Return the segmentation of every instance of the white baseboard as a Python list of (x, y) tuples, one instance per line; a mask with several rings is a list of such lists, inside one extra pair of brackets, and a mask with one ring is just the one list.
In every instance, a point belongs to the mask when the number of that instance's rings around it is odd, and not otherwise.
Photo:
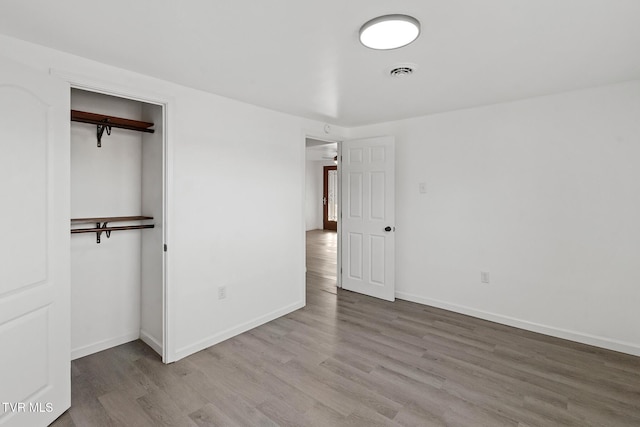
[(216, 344), (226, 340), (249, 330), (299, 309), (305, 306), (304, 301), (300, 301), (252, 320), (210, 336), (207, 337), (187, 346), (177, 349), (170, 361), (176, 361)]
[(108, 339), (74, 349), (72, 349), (71, 354), (71, 360), (73, 360), (92, 354), (123, 344), (133, 341), (139, 338), (139, 332), (134, 332), (122, 336)]
[(140, 339), (144, 342), (162, 357), (162, 345), (161, 341), (149, 333), (142, 329), (140, 331)]
[(595, 346), (636, 356), (640, 356), (640, 346), (636, 344), (611, 339), (545, 325), (476, 309), (446, 302), (427, 298), (402, 292), (396, 292), (395, 296), (399, 299), (439, 308), (498, 323), (526, 330), (572, 341)]

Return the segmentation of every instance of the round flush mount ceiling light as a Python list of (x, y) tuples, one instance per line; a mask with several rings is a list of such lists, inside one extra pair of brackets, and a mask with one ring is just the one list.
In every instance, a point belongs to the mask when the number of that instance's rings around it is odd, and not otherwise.
[(396, 14), (377, 17), (364, 24), (360, 30), (360, 40), (363, 45), (370, 48), (380, 50), (385, 50), (394, 49), (405, 46), (416, 40), (420, 33), (420, 22), (411, 16)]

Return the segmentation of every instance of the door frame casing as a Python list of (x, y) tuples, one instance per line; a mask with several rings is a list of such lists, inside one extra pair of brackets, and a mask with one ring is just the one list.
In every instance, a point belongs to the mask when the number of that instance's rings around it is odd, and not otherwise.
[[(107, 82), (95, 79), (90, 76), (82, 75), (57, 69), (50, 69), (50, 74), (69, 83), (71, 89), (76, 89), (157, 105), (162, 108), (163, 124), (163, 181), (162, 185), (163, 199), (163, 220), (162, 224), (164, 245), (168, 245), (172, 240), (171, 218), (173, 218), (173, 209), (169, 202), (172, 198), (173, 188), (173, 167), (171, 159), (173, 158), (173, 123), (175, 99), (171, 96), (122, 85), (114, 82)], [(163, 363), (170, 363), (176, 361), (175, 350), (173, 344), (174, 333), (173, 321), (175, 317), (173, 309), (174, 294), (170, 279), (171, 269), (171, 258), (167, 251), (163, 252), (162, 329), (163, 350), (161, 354)]]

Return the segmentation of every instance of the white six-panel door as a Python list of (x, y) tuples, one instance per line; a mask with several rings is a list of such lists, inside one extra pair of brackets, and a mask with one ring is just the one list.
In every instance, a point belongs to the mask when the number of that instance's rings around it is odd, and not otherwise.
[(394, 263), (395, 244), (394, 171), (394, 137), (378, 137), (342, 142), (342, 157), (340, 166), (342, 207), (341, 228), (341, 276), (342, 288), (391, 301), (395, 300)]
[(70, 407), (70, 363), (69, 238), (69, 85), (48, 76), (45, 72), (37, 72), (0, 57), (0, 426), (46, 426)]

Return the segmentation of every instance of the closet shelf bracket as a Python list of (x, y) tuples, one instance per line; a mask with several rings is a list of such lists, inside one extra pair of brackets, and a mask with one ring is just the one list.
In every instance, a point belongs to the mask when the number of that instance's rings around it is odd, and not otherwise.
[(102, 233), (105, 233), (106, 237), (110, 239), (111, 232), (116, 231), (154, 228), (155, 224), (126, 225), (128, 226), (108, 226), (109, 221), (110, 222), (139, 221), (152, 220), (154, 217), (142, 216), (127, 216), (123, 217), (108, 217), (86, 218), (79, 218), (71, 219), (71, 225), (92, 223), (96, 223), (94, 228), (85, 228), (71, 229), (71, 234), (84, 233), (96, 233), (96, 243), (101, 243), (101, 237)]
[[(111, 126), (106, 124), (100, 125), (99, 123), (97, 126), (97, 147), (101, 149), (101, 142), (103, 134), (106, 130), (107, 135), (111, 135)], [(105, 123), (108, 123), (108, 119), (104, 119)]]
[(107, 135), (110, 135), (112, 128), (118, 128), (148, 133), (154, 133), (155, 130), (149, 128), (154, 126), (154, 123), (128, 119), (118, 117), (75, 110), (71, 110), (71, 121), (96, 125), (97, 129), (96, 133), (97, 139), (97, 147), (100, 148), (103, 134), (106, 130)]

